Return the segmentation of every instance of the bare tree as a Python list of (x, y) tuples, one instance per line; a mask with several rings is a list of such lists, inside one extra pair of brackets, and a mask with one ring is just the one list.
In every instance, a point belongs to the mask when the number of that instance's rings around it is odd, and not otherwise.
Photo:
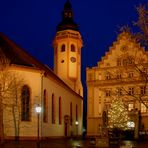
[(148, 48), (148, 3), (144, 5), (140, 4), (137, 8), (136, 6), (137, 15), (138, 13), (138, 18), (136, 22), (133, 22), (133, 27), (136, 26), (137, 28), (137, 32), (133, 32), (132, 30), (133, 30), (132, 26), (131, 28), (127, 25), (126, 25), (119, 27), (119, 32), (123, 32), (124, 31), (129, 33), (133, 35), (131, 36), (136, 39), (136, 41), (146, 48), (147, 50)]
[(136, 8), (138, 14), (138, 18), (137, 22), (134, 23), (134, 25), (138, 26), (140, 30), (141, 31), (135, 34), (135, 35), (137, 39), (141, 44), (147, 48), (148, 46), (148, 3), (145, 5), (140, 5), (137, 7)]
[[(106, 70), (106, 74), (108, 75), (108, 79), (113, 81), (111, 83), (111, 85), (116, 85), (116, 88), (112, 89), (106, 88), (101, 89), (105, 92), (109, 91), (108, 92), (111, 98), (113, 99), (117, 99), (115, 98), (120, 97), (124, 98), (124, 102), (125, 101), (133, 100), (143, 104), (148, 108), (148, 57), (147, 57), (144, 59), (141, 54), (139, 56), (139, 54), (136, 50), (135, 53), (132, 55), (131, 55), (127, 53), (126, 56), (123, 56), (123, 59), (119, 59), (121, 60), (123, 65)], [(130, 88), (129, 86), (133, 86), (135, 88)], [(118, 60), (118, 55), (117, 58), (116, 60)]]
[[(123, 87), (122, 88), (126, 95), (129, 95), (135, 99), (142, 103), (148, 108), (147, 100), (148, 96), (148, 69), (147, 71), (148, 65), (148, 56), (145, 60), (142, 55), (140, 57), (138, 54), (138, 50), (134, 52), (133, 56), (127, 55), (127, 61), (131, 62), (130, 65), (132, 65), (125, 68), (123, 69), (127, 71), (130, 70), (127, 68), (129, 68), (137, 73), (138, 73), (138, 79), (137, 77), (136, 80), (137, 82), (137, 78), (140, 83), (141, 81), (141, 88), (143, 88), (144, 89), (140, 91), (142, 92), (136, 92), (133, 94), (129, 94), (129, 91)], [(131, 28), (127, 26), (120, 27), (120, 32), (126, 32), (130, 34), (132, 39), (133, 39), (147, 50), (148, 48), (148, 3), (144, 5), (141, 4), (137, 7), (136, 8), (138, 16), (137, 22), (132, 23), (139, 28), (139, 32), (133, 33)], [(132, 79), (135, 81), (133, 77), (129, 78)], [(120, 81), (123, 81), (121, 78)]]
[[(14, 129), (15, 137), (19, 137), (20, 121), (20, 109), (21, 105), (20, 98), (21, 88), (23, 84), (23, 79), (20, 75), (13, 71), (9, 69), (10, 65), (10, 61), (1, 53), (0, 60), (0, 119), (1, 139), (3, 142), (4, 138), (5, 130), (13, 126), (14, 127)], [(13, 125), (12, 124), (13, 122)]]
[[(21, 89), (23, 84), (23, 80), (20, 75), (14, 72), (11, 72), (11, 74), (9, 74), (10, 79), (8, 80), (10, 80), (12, 84), (12, 88), (9, 91), (5, 97), (3, 101), (3, 105), (5, 110), (5, 115), (6, 115), (4, 123), (6, 124), (4, 125), (6, 130), (9, 128), (13, 128), (14, 129), (15, 139), (19, 138), (21, 116)], [(10, 118), (7, 118), (8, 117)]]

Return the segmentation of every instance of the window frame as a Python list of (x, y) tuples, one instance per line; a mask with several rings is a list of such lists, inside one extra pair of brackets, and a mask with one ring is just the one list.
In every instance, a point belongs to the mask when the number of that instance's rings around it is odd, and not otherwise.
[[(21, 89), (21, 121), (30, 121), (31, 119), (31, 94), (30, 89), (28, 85), (23, 85)], [(24, 98), (24, 94), (25, 92), (25, 97)], [(26, 95), (27, 92), (29, 94)]]

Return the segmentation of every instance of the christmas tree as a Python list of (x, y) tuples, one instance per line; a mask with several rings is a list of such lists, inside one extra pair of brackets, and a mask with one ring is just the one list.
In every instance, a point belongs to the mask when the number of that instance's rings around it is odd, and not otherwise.
[(122, 130), (128, 129), (127, 128), (128, 116), (128, 112), (125, 107), (123, 102), (119, 97), (118, 99), (114, 99), (112, 102), (110, 110), (108, 112), (108, 122), (109, 128), (116, 128)]

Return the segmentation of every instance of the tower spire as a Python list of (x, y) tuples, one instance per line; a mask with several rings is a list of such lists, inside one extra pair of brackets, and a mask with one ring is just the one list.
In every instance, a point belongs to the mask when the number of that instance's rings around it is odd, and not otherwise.
[(64, 6), (64, 8), (66, 8), (71, 9), (72, 7), (71, 2), (70, 4), (70, 0), (67, 0)]
[(62, 12), (62, 21), (58, 24), (57, 29), (57, 31), (60, 31), (69, 29), (78, 31), (78, 25), (74, 22), (73, 17), (72, 4), (71, 6), (70, 0), (67, 0), (64, 5), (64, 10)]

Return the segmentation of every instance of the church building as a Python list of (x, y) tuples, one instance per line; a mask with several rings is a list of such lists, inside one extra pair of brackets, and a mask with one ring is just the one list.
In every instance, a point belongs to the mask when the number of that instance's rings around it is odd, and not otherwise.
[[(81, 35), (79, 31), (78, 26), (73, 19), (73, 13), (71, 3), (67, 0), (64, 6), (64, 9), (62, 13), (62, 18), (61, 22), (57, 25), (56, 32), (53, 42), (54, 56), (54, 72), (48, 67), (34, 58), (25, 51), (5, 35), (2, 33), (0, 33), (0, 139), (12, 139), (16, 138), (23, 139), (36, 139), (38, 135), (42, 139), (52, 137), (67, 137), (74, 136), (82, 134), (83, 104), (83, 87), (81, 81), (81, 49), (83, 45)], [(36, 107), (40, 107), (41, 112), (37, 112)]]
[[(148, 103), (148, 85), (147, 81), (148, 69), (148, 54), (144, 47), (141, 46), (133, 37), (130, 32), (124, 31), (118, 35), (117, 39), (105, 54), (102, 58), (97, 64), (98, 65), (91, 68), (88, 67), (86, 70), (87, 94), (87, 136), (95, 136), (99, 135), (100, 129), (107, 128), (107, 130), (110, 126), (115, 127), (109, 124), (109, 119), (114, 117), (109, 115), (110, 110), (113, 110), (112, 105), (115, 100), (118, 102), (123, 101), (125, 109), (128, 113), (128, 119), (126, 125), (127, 125), (126, 129), (132, 131), (134, 138), (138, 138), (140, 131), (148, 131), (148, 107), (147, 109)], [(121, 119), (125, 118), (125, 115), (124, 118), (122, 113), (121, 116), (114, 122), (118, 122)], [(119, 104), (115, 107), (119, 109)], [(118, 115), (118, 111), (113, 114)]]

